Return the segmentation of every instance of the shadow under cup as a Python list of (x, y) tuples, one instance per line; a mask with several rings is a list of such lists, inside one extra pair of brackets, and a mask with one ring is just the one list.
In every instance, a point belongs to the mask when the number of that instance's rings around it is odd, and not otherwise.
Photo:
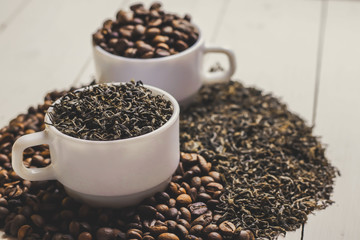
[[(15, 172), (21, 177), (30, 181), (51, 180), (57, 180), (64, 185), (65, 189), (70, 196), (94, 206), (105, 207), (122, 207), (136, 204), (145, 198), (165, 189), (178, 165), (180, 156), (179, 143), (179, 106), (177, 102), (171, 95), (160, 89), (144, 85), (156, 95), (162, 95), (173, 104), (174, 111), (170, 119), (161, 127), (149, 133), (132, 138), (110, 141), (94, 141), (79, 139), (63, 134), (53, 126), (47, 124), (44, 131), (23, 136), (14, 143), (12, 154), (12, 162)], [(26, 168), (23, 163), (23, 152), (25, 148), (42, 144), (49, 144), (51, 164), (44, 168)], [(47, 113), (44, 121), (51, 122)]]
[[(235, 71), (236, 67), (236, 62), (234, 53), (229, 49), (221, 47), (211, 47), (205, 46), (203, 36), (199, 30), (199, 37), (196, 43), (187, 49), (179, 53), (169, 56), (158, 58), (141, 59), (137, 58), (129, 58), (115, 55), (108, 52), (96, 45), (93, 45), (93, 54), (95, 66), (96, 78), (100, 83), (113, 82), (128, 81), (132, 79), (136, 81), (140, 80), (145, 84), (157, 87), (166, 91), (173, 95), (180, 105), (186, 105), (191, 102), (192, 98), (203, 84), (222, 81), (228, 81)], [(209, 53), (221, 53), (227, 56), (229, 63), (229, 68), (223, 72), (210, 73), (204, 70), (203, 61), (204, 55)]]

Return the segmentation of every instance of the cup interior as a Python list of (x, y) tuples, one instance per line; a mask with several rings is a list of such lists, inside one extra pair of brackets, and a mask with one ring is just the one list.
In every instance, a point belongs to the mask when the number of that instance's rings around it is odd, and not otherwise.
[(177, 58), (186, 55), (191, 52), (194, 51), (202, 45), (204, 41), (200, 28), (196, 24), (192, 23), (195, 26), (199, 33), (197, 41), (191, 46), (183, 51), (176, 54), (164, 57), (156, 58), (132, 58), (116, 55), (108, 52), (103, 49), (99, 46), (93, 43), (93, 47), (95, 50), (103, 55), (116, 59), (120, 59), (132, 62), (144, 62), (142, 61), (151, 62), (157, 62), (166, 61), (170, 59)]
[[(58, 99), (50, 106), (45, 115), (45, 120), (46, 128), (54, 133), (59, 136), (73, 141), (82, 142), (86, 142), (90, 144), (96, 143), (97, 144), (107, 144), (112, 143), (125, 142), (136, 141), (143, 138), (153, 137), (167, 129), (175, 123), (179, 116), (180, 110), (179, 104), (173, 96), (167, 92), (159, 88), (152, 86), (144, 84), (143, 86), (151, 90), (153, 95), (157, 96), (158, 95), (162, 95), (165, 99), (170, 101), (173, 106), (173, 112), (169, 120), (165, 124), (151, 132), (141, 135), (129, 138), (123, 139), (105, 141), (87, 140), (73, 137), (65, 134), (60, 131), (54, 126), (53, 126), (49, 116), (49, 114), (53, 109), (53, 105), (60, 103), (63, 97)], [(76, 89), (75, 92), (82, 91), (89, 87), (93, 88), (103, 84), (110, 85), (117, 85), (126, 84), (123, 82), (115, 82), (111, 83), (105, 83), (87, 86), (82, 88)]]

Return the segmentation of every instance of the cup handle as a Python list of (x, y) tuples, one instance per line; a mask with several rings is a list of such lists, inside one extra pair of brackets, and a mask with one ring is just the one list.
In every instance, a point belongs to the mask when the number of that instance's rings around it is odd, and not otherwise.
[(46, 131), (42, 131), (35, 133), (25, 135), (16, 140), (12, 148), (12, 166), (14, 170), (21, 178), (32, 181), (36, 181), (51, 180), (55, 179), (55, 175), (54, 173), (52, 164), (46, 167), (42, 168), (26, 168), (23, 162), (23, 152), (26, 148), (42, 144), (49, 144), (49, 137)]
[(225, 54), (228, 58), (229, 64), (229, 68), (227, 71), (221, 72), (212, 72), (214, 73), (209, 72), (205, 72), (204, 74), (203, 81), (204, 83), (208, 83), (224, 81), (228, 81), (234, 73), (236, 69), (236, 59), (234, 54), (232, 50), (226, 48), (220, 47), (209, 46), (205, 46), (204, 51), (204, 55), (208, 53), (221, 53)]

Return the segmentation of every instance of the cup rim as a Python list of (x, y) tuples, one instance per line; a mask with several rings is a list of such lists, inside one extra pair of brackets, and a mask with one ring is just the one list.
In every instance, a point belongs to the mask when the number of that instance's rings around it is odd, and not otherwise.
[(145, 62), (143, 61), (150, 62), (158, 62), (167, 61), (167, 60), (176, 58), (189, 54), (194, 51), (202, 45), (203, 45), (204, 41), (200, 28), (196, 24), (192, 23), (197, 29), (199, 33), (197, 41), (190, 47), (183, 51), (176, 54), (164, 57), (156, 58), (130, 58), (113, 54), (106, 51), (99, 46), (99, 45), (92, 43), (93, 49), (101, 54), (114, 59), (133, 62)]
[[(89, 140), (78, 138), (73, 137), (68, 135), (61, 132), (55, 127), (52, 125), (47, 124), (51, 122), (48, 114), (54, 106), (52, 105), (61, 101), (63, 97), (58, 99), (50, 106), (46, 112), (45, 117), (45, 131), (47, 130), (52, 132), (58, 136), (72, 141), (80, 143), (93, 144), (116, 144), (122, 142), (129, 142), (136, 141), (147, 138), (155, 137), (168, 129), (178, 120), (180, 111), (180, 107), (176, 99), (169, 93), (159, 88), (149, 85), (144, 84), (143, 86), (151, 90), (152, 94), (161, 95), (165, 96), (166, 99), (170, 101), (173, 106), (173, 112), (169, 120), (163, 125), (151, 132), (141, 135), (124, 139), (110, 140), (100, 141), (102, 140)], [(125, 82), (111, 82), (109, 83), (102, 83), (88, 86), (77, 89), (74, 91), (82, 91), (88, 87), (96, 87), (103, 84), (110, 85), (118, 85), (127, 83)]]

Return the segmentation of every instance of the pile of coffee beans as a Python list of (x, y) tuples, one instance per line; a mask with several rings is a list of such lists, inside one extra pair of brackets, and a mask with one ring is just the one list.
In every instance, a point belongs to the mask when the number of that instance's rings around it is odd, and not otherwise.
[[(117, 240), (128, 239), (159, 240), (200, 239), (217, 240), (226, 239), (243, 240), (254, 239), (253, 233), (249, 230), (235, 227), (230, 221), (220, 221), (221, 215), (216, 212), (216, 207), (219, 203), (219, 197), (225, 189), (222, 183), (223, 176), (212, 169), (212, 164), (203, 157), (194, 153), (181, 153), (179, 166), (165, 192), (160, 192), (145, 200), (137, 206), (120, 209), (95, 208), (75, 201), (66, 194), (62, 185), (56, 181), (43, 181), (31, 182), (20, 178), (13, 170), (11, 166), (11, 148), (15, 140), (23, 135), (40, 131), (44, 129), (44, 116), (47, 109), (55, 100), (68, 92), (51, 92), (45, 98), (45, 103), (35, 108), (31, 106), (26, 114), (21, 114), (8, 125), (0, 130), (0, 227), (4, 229), (6, 234), (22, 240), (42, 239), (47, 240), (70, 240), (74, 239), (85, 240)], [(43, 145), (27, 148), (24, 152), (24, 164), (28, 167), (46, 167), (50, 162), (49, 146)]]
[(54, 103), (49, 112), (50, 124), (54, 126), (60, 131), (65, 134), (79, 139), (104, 141), (124, 139), (139, 136), (153, 131), (159, 128), (167, 122), (171, 117), (173, 113), (174, 107), (170, 101), (165, 99), (162, 95), (155, 95), (139, 81), (137, 82), (132, 81), (127, 83), (115, 84), (107, 84), (91, 85), (80, 91), (70, 92), (63, 96), (60, 102)]
[(120, 10), (116, 15), (116, 20), (104, 20), (103, 27), (92, 35), (93, 44), (99, 46), (106, 51), (115, 55), (131, 58), (153, 58), (164, 57), (176, 54), (185, 50), (192, 46), (197, 40), (199, 36), (199, 31), (191, 22), (191, 17), (186, 14), (183, 18), (177, 15), (164, 12), (161, 8), (161, 3), (153, 3), (147, 10), (142, 3), (130, 6), (131, 11)]

